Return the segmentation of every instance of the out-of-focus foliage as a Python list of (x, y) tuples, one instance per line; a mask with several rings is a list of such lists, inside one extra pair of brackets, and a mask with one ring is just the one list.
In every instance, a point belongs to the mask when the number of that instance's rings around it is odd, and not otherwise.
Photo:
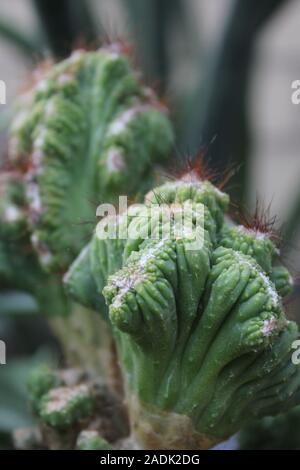
[(268, 417), (256, 422), (249, 426), (240, 433), (238, 438), (241, 449), (251, 449), (266, 450), (270, 449), (279, 450), (283, 450), (300, 449), (300, 408), (299, 406), (292, 409), (285, 414), (282, 414), (276, 417)]

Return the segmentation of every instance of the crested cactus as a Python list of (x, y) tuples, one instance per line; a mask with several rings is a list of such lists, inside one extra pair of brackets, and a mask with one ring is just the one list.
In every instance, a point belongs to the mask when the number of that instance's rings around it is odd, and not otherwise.
[[(71, 312), (70, 319), (63, 319), (65, 351), (75, 349), (81, 356), (83, 368), (79, 374), (55, 372), (42, 368), (32, 376), (29, 386), (32, 409), (40, 423), (42, 445), (50, 448), (106, 449), (119, 447), (121, 439), (147, 449), (204, 449), (224, 440), (256, 418), (277, 414), (300, 403), (300, 370), (292, 361), (293, 342), (299, 336), (296, 324), (287, 320), (282, 299), (292, 290), (292, 278), (280, 260), (278, 249), (266, 225), (235, 224), (226, 216), (230, 197), (199, 171), (192, 170), (176, 180), (154, 187), (154, 164), (165, 162), (173, 141), (173, 134), (166, 110), (152, 91), (142, 84), (119, 44), (112, 44), (95, 52), (75, 51), (69, 59), (43, 70), (37, 82), (20, 100), (11, 131), (9, 161), (0, 181), (0, 280), (5, 288), (15, 287), (29, 290), (37, 297), (43, 309), (57, 313)], [(100, 361), (99, 329), (109, 338), (106, 348), (114, 351), (113, 361), (107, 361), (120, 382), (120, 365), (131, 430), (128, 438), (127, 416), (123, 408), (122, 385), (113, 392), (96, 377), (98, 369), (90, 366)], [(120, 194), (140, 197), (148, 191), (142, 204), (129, 206), (125, 212), (102, 218), (92, 235), (85, 221), (91, 216), (90, 200), (113, 204)], [(87, 308), (101, 314), (103, 319), (87, 316), (91, 313)], [(21, 447), (34, 438), (34, 432), (21, 442)]]
[[(290, 277), (280, 264), (277, 250), (269, 234), (254, 228), (224, 223), (224, 217), (228, 204), (228, 196), (209, 182), (187, 175), (179, 180), (159, 186), (145, 196), (145, 205), (116, 217), (116, 227), (136, 233), (138, 224), (141, 228), (139, 237), (123, 239), (102, 239), (96, 231), (92, 241), (71, 268), (66, 278), (67, 289), (85, 304), (103, 296), (107, 304), (107, 317), (111, 325), (120, 356), (133, 434), (142, 448), (207, 448), (227, 438), (254, 418), (275, 414), (296, 404), (300, 396), (300, 370), (291, 362), (292, 343), (298, 336), (297, 326), (286, 319), (281, 297), (290, 290)], [(190, 227), (196, 237), (199, 222), (202, 229), (199, 245), (191, 245)], [(187, 209), (183, 227), (179, 231), (177, 214)], [(154, 206), (163, 209), (153, 223), (149, 213)], [(169, 237), (164, 237), (166, 220), (171, 226)], [(154, 225), (155, 237), (149, 237), (150, 224)], [(171, 216), (166, 216), (166, 204), (170, 208)]]
[[(8, 192), (0, 206), (1, 234), (1, 245), (5, 243), (5, 237), (2, 231), (13, 230), (24, 238), (23, 253), (24, 258), (32, 246), (31, 258), (25, 266), (36, 265), (46, 272), (64, 273), (84, 244), (90, 230), (86, 221), (95, 216), (92, 202), (114, 201), (121, 192), (132, 196), (147, 189), (151, 184), (153, 175), (153, 164), (166, 161), (173, 142), (173, 135), (166, 109), (157, 98), (154, 92), (143, 84), (120, 45), (116, 43), (93, 52), (77, 50), (63, 62), (46, 67), (36, 74), (36, 83), (20, 98), (16, 108), (16, 115), (11, 127), (9, 153), (7, 165), (11, 174)], [(10, 270), (9, 259), (4, 261), (6, 246), (0, 252), (0, 274)], [(27, 289), (27, 279), (23, 281)]]

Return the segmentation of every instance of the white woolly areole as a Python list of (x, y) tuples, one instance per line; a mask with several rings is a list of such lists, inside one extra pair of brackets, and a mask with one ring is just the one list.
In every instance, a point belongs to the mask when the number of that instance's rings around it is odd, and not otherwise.
[(117, 135), (121, 133), (125, 130), (127, 126), (134, 117), (136, 114), (134, 108), (132, 108), (125, 111), (116, 119), (111, 123), (108, 129), (108, 135), (111, 136)]
[(262, 272), (260, 272), (259, 275), (267, 288), (268, 294), (271, 296), (273, 303), (275, 306), (279, 304), (279, 296), (278, 294), (272, 285), (267, 275)]
[(192, 171), (189, 171), (182, 176), (179, 182), (180, 185), (180, 182), (184, 182), (192, 184), (199, 184), (199, 187), (203, 182), (195, 170), (190, 170)]
[(247, 264), (250, 268), (256, 272), (256, 274), (260, 277), (263, 282), (264, 286), (266, 287), (267, 291), (271, 298), (272, 302), (275, 307), (279, 305), (280, 301), (279, 295), (276, 291), (267, 275), (261, 270), (260, 270), (258, 265), (253, 264), (244, 257), (242, 255), (240, 252), (233, 250), (233, 251), (235, 255), (241, 263), (243, 263)]
[(63, 86), (64, 85), (69, 83), (73, 81), (73, 79), (72, 75), (66, 73), (62, 73), (58, 78), (58, 84)]
[(128, 125), (137, 115), (150, 109), (150, 105), (138, 105), (124, 111), (115, 118), (111, 123), (108, 129), (108, 136), (112, 136), (120, 134), (125, 131)]
[(121, 277), (119, 277), (113, 281), (114, 286), (118, 288), (119, 289), (117, 294), (114, 299), (112, 305), (114, 307), (120, 307), (122, 303), (122, 301), (127, 292), (128, 292), (132, 289), (140, 282), (144, 279), (144, 275), (143, 274), (140, 270), (136, 269), (136, 270), (128, 275), (128, 273)]
[(38, 185), (34, 183), (29, 183), (26, 187), (26, 196), (29, 203), (30, 207), (34, 212), (41, 213), (42, 211), (42, 204)]
[(134, 288), (136, 285), (145, 279), (145, 273), (143, 273), (143, 270), (149, 261), (149, 260), (154, 259), (161, 249), (166, 241), (166, 239), (161, 239), (156, 245), (152, 247), (148, 250), (144, 252), (134, 267), (134, 271), (130, 273), (125, 273), (125, 275), (121, 277), (115, 278), (113, 282), (114, 286), (118, 288), (119, 290), (112, 304), (113, 307), (117, 307), (121, 306), (122, 301), (127, 292)]
[[(186, 173), (178, 180), (174, 182), (165, 184), (165, 187), (170, 188), (177, 188), (181, 187), (185, 185), (189, 185), (192, 187), (197, 189), (197, 192), (202, 193), (206, 191), (207, 191), (207, 187), (204, 183), (209, 183), (209, 180), (202, 180), (195, 171), (196, 170), (191, 170)], [(215, 192), (214, 193), (222, 198), (225, 196), (225, 193), (215, 186), (211, 185), (211, 189)]]
[(265, 232), (261, 232), (260, 230), (252, 229), (253, 228), (248, 228), (242, 225), (240, 225), (236, 227), (236, 230), (241, 233), (244, 233), (253, 235), (258, 239), (262, 239), (269, 238), (270, 236), (270, 234)]
[(161, 249), (164, 245), (167, 239), (163, 238), (154, 246), (152, 247), (148, 250), (143, 253), (138, 262), (138, 267), (143, 268), (146, 266), (149, 261), (149, 260), (154, 259), (156, 255), (160, 252)]
[(261, 330), (263, 335), (266, 336), (270, 336), (277, 328), (278, 324), (277, 319), (273, 316), (270, 317), (272, 318), (264, 320), (262, 330)]
[(50, 414), (55, 412), (59, 412), (64, 410), (69, 404), (72, 400), (77, 398), (78, 396), (87, 395), (89, 394), (89, 390), (87, 386), (83, 384), (77, 386), (71, 387), (59, 387), (52, 390), (49, 393), (50, 400), (46, 403), (46, 412)]

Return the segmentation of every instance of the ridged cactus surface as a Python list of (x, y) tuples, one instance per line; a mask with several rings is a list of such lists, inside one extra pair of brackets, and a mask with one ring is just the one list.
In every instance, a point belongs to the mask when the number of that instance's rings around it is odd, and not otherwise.
[[(112, 240), (99, 238), (96, 231), (92, 241), (80, 258), (75, 262), (66, 278), (67, 288), (85, 303), (99, 301), (105, 297), (108, 308), (108, 316), (118, 347), (125, 382), (133, 432), (143, 447), (156, 448), (207, 448), (233, 434), (253, 418), (275, 414), (296, 404), (300, 396), (300, 368), (292, 363), (292, 343), (299, 336), (296, 324), (286, 319), (282, 299), (291, 289), (291, 278), (280, 262), (278, 251), (269, 233), (223, 220), (230, 198), (209, 182), (187, 175), (154, 189), (145, 196), (145, 206), (117, 216), (116, 222), (119, 228), (126, 224), (127, 229), (136, 229), (138, 224), (142, 225), (140, 237)], [(189, 210), (184, 222), (197, 233), (197, 222), (203, 228), (200, 246), (191, 246), (191, 237), (186, 224), (180, 234), (177, 229), (176, 214), (185, 208)], [(151, 219), (150, 212), (155, 205), (162, 208), (161, 216), (154, 223), (157, 239), (149, 237)], [(172, 222), (170, 236), (163, 237), (165, 220)], [(164, 204), (171, 208), (174, 204), (170, 219), (164, 217)]]

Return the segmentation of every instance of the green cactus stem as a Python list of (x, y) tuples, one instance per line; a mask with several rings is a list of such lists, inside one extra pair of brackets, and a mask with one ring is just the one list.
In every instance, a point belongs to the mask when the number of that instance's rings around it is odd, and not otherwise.
[[(143, 220), (140, 238), (120, 240), (103, 240), (95, 235), (90, 245), (66, 278), (67, 285), (85, 301), (104, 294), (108, 307), (108, 315), (118, 347), (124, 379), (133, 435), (142, 448), (200, 449), (207, 448), (229, 437), (251, 420), (262, 416), (276, 414), (296, 404), (300, 396), (300, 368), (292, 363), (292, 343), (298, 336), (297, 326), (286, 319), (281, 296), (288, 291), (289, 277), (279, 263), (278, 251), (269, 236), (241, 226), (227, 226), (224, 222), (224, 214), (228, 205), (228, 196), (209, 182), (185, 175), (182, 179), (157, 187), (145, 197), (145, 206), (118, 220), (118, 226), (126, 225), (129, 231), (138, 227), (140, 214)], [(155, 204), (162, 208), (163, 215), (156, 220), (155, 228), (158, 239), (148, 238), (149, 218), (145, 217)], [(196, 235), (199, 220), (202, 224), (202, 244), (191, 247), (190, 231), (191, 225)], [(185, 219), (183, 232), (178, 233), (176, 214), (184, 209), (190, 209)], [(170, 237), (163, 237), (165, 220), (171, 221)], [(165, 206), (175, 204), (170, 220), (164, 216)], [(87, 275), (84, 281), (79, 274), (80, 270)]]
[(56, 429), (62, 429), (67, 428), (76, 422), (90, 416), (94, 408), (94, 400), (87, 386), (85, 384), (72, 387), (61, 387), (50, 390), (42, 399), (39, 408), (39, 413), (41, 420), (50, 426)]
[(300, 436), (299, 432), (300, 426), (300, 406), (293, 408), (287, 412), (274, 417), (267, 417), (252, 423), (238, 434), (238, 439), (239, 445), (241, 449), (274, 450), (300, 450)]

